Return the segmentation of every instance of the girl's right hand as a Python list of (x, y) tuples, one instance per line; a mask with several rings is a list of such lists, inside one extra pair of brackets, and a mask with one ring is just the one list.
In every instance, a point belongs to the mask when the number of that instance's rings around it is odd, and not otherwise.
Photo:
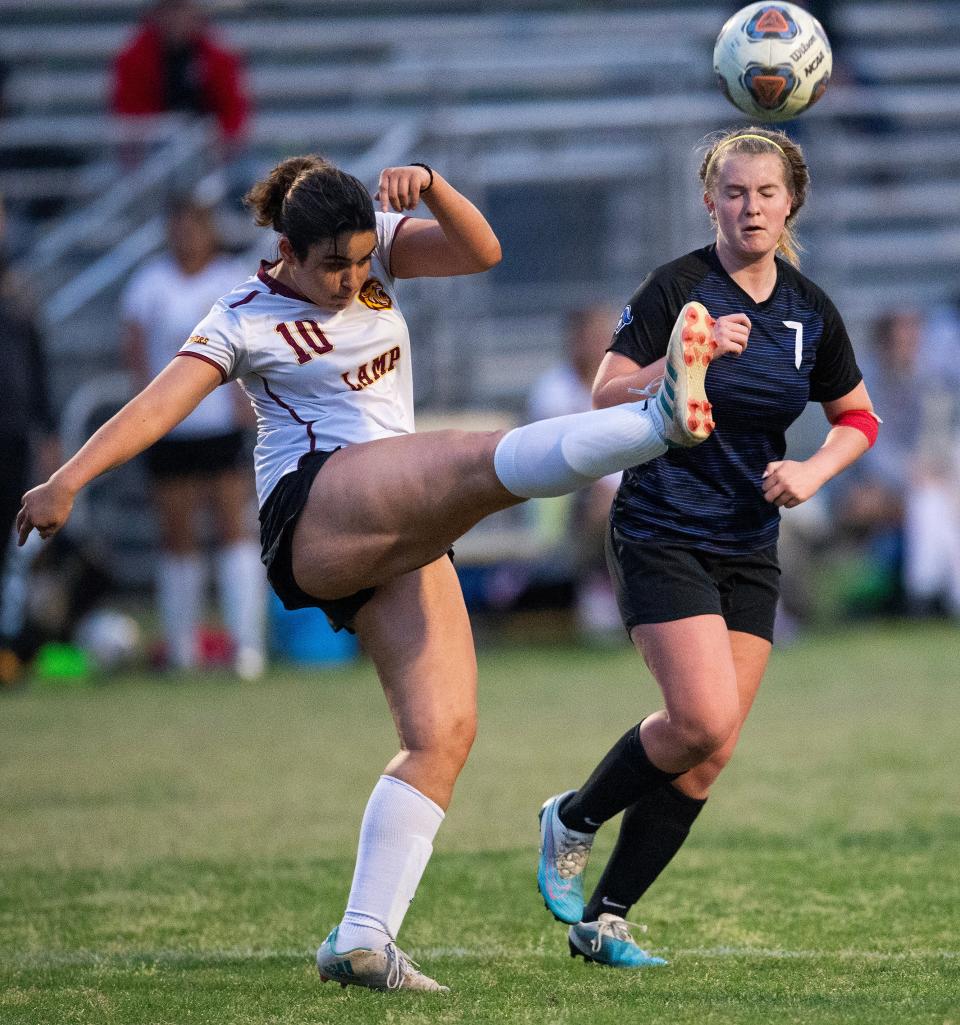
[(725, 355), (740, 356), (747, 346), (749, 334), (752, 325), (745, 313), (734, 313), (717, 318), (712, 328), (713, 338), (717, 343), (717, 348), (712, 351), (711, 361)]
[(75, 494), (53, 475), (46, 483), (32, 489), (23, 496), (22, 505), (16, 519), (16, 527), (18, 534), (18, 545), (22, 546), (26, 541), (31, 531), (35, 528), (44, 540), (48, 539), (61, 529), (68, 519), (74, 503)]

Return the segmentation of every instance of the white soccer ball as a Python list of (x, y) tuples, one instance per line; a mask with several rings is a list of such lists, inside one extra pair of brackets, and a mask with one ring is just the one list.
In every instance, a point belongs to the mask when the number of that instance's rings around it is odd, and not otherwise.
[(89, 613), (78, 623), (74, 633), (74, 642), (88, 654), (99, 669), (107, 671), (119, 669), (130, 665), (136, 661), (141, 651), (141, 631), (136, 621), (128, 615), (112, 609), (99, 609)]
[(831, 47), (822, 26), (808, 11), (793, 4), (782, 3), (753, 3), (741, 9), (726, 22), (718, 35), (714, 50), (714, 68), (719, 86), (731, 103), (753, 118), (769, 122), (780, 122), (796, 117), (819, 100), (827, 88), (832, 70)]

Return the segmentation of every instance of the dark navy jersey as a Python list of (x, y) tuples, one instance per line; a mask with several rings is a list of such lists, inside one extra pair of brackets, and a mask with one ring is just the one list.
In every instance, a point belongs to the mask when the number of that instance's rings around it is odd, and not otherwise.
[(717, 426), (710, 439), (691, 449), (673, 449), (655, 460), (627, 471), (613, 506), (613, 520), (622, 532), (638, 539), (666, 539), (711, 552), (732, 554), (757, 550), (777, 541), (779, 509), (762, 498), (762, 475), (768, 462), (785, 458), (785, 432), (810, 401), (825, 402), (847, 395), (862, 379), (843, 320), (824, 292), (790, 265), (777, 258), (777, 282), (770, 296), (762, 303), (755, 302), (724, 270), (712, 244), (656, 269), (646, 278), (625, 309), (610, 348), (644, 367), (664, 356), (675, 319), (686, 302), (700, 301), (714, 318), (743, 311), (752, 322), (747, 350), (739, 357), (724, 356), (709, 365), (705, 383)]

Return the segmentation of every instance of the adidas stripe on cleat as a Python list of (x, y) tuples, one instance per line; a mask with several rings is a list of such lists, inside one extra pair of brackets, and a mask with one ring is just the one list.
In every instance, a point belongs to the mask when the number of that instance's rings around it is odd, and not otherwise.
[(712, 328), (715, 322), (703, 305), (697, 302), (689, 302), (682, 308), (672, 331), (667, 350), (664, 376), (654, 401), (662, 416), (664, 427), (663, 440), (669, 447), (691, 447), (707, 439), (716, 427), (712, 414), (712, 406), (705, 391), (705, 375), (718, 344), (712, 337)]
[(391, 941), (381, 949), (357, 948), (342, 952), (336, 950), (338, 927), (331, 932), (318, 949), (316, 960), (321, 982), (336, 981), (343, 987), (354, 985), (381, 991), (401, 989), (438, 992), (449, 992), (449, 988), (441, 985), (421, 972), (416, 964)]

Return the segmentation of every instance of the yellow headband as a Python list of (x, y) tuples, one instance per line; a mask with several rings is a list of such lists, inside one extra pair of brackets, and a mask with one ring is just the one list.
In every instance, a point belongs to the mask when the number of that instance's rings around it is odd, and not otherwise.
[(744, 133), (727, 139), (717, 145), (708, 162), (704, 175), (704, 180), (708, 177), (710, 168), (720, 151), (730, 145), (742, 139), (755, 139), (766, 143), (774, 147), (789, 162), (789, 158), (783, 148), (773, 140), (761, 135), (753, 133)]

